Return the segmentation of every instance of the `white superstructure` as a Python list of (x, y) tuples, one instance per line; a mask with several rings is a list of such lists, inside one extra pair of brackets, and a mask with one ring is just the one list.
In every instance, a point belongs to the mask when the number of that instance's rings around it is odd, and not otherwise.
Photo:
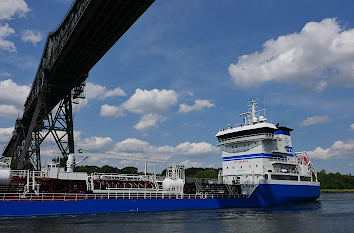
[(317, 173), (312, 165), (306, 152), (294, 153), (290, 133), (292, 129), (276, 124), (268, 123), (266, 117), (260, 114), (266, 110), (259, 110), (257, 101), (251, 99), (250, 104), (250, 108), (248, 112), (240, 114), (243, 118), (243, 123), (238, 127), (234, 127), (230, 126), (226, 129), (222, 129), (215, 135), (218, 139), (218, 144), (222, 149), (223, 166), (222, 175), (224, 183), (229, 184), (253, 185), (261, 184), (295, 184), (317, 183)]

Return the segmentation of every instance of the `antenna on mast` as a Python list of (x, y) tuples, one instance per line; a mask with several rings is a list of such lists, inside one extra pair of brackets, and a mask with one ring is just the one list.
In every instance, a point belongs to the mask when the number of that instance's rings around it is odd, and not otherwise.
[[(265, 112), (265, 108), (263, 109), (259, 109), (259, 104), (258, 106), (259, 101), (254, 99), (251, 99), (249, 102), (249, 108), (248, 112), (240, 114), (240, 116), (244, 117), (244, 123), (245, 125), (249, 125), (259, 123), (265, 122), (266, 121)], [(264, 112), (263, 116), (259, 113)]]

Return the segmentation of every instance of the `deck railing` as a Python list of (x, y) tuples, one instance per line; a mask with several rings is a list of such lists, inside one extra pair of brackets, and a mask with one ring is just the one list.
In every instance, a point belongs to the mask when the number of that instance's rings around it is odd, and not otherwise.
[(279, 163), (294, 164), (301, 164), (301, 160), (300, 162), (296, 157), (290, 157), (285, 158), (270, 158), (269, 160), (274, 163)]
[(299, 174), (299, 171), (298, 171), (294, 169), (273, 169), (273, 172), (271, 173), (286, 174), (284, 175), (289, 174)]
[(20, 170), (12, 170), (12, 175), (16, 177), (25, 178), (29, 175), (31, 177), (35, 176), (37, 178), (48, 178), (48, 176), (46, 172), (40, 171), (36, 171)]
[(244, 198), (248, 197), (244, 195), (214, 194), (172, 194), (147, 192), (145, 193), (116, 193), (94, 194), (82, 194), (60, 193), (44, 193), (40, 194), (30, 193), (25, 194), (21, 193), (4, 193), (0, 194), (0, 201), (79, 201), (89, 199), (198, 199), (221, 198)]

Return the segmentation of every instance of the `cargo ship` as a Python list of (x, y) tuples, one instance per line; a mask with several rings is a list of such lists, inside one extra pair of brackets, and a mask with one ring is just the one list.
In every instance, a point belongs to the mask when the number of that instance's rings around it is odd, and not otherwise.
[(115, 154), (79, 153), (69, 154), (65, 167), (60, 167), (58, 163), (52, 161), (39, 171), (25, 170), (14, 170), (10, 168), (12, 158), (4, 157), (0, 158), (0, 216), (58, 215), (67, 214), (81, 214), (127, 212), (180, 210), (224, 208), (260, 208), (291, 203), (316, 200), (320, 194), (320, 184), (317, 178), (317, 173), (306, 152), (294, 152), (290, 134), (293, 129), (268, 122), (263, 111), (259, 109), (257, 101), (251, 99), (248, 112), (241, 114), (243, 121), (239, 126), (232, 127), (230, 124), (226, 129), (222, 129), (216, 134), (217, 140), (217, 145), (221, 147), (222, 167), (219, 172), (217, 179), (202, 179), (185, 177), (185, 169), (183, 165), (168, 165), (164, 175), (148, 174), (145, 166), (144, 172), (140, 174), (89, 173), (81, 172), (75, 172), (76, 160), (77, 156), (90, 157), (115, 157)]

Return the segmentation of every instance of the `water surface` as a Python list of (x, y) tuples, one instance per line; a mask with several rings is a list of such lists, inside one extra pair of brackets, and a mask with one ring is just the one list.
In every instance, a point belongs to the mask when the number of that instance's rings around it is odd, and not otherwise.
[(159, 212), (129, 213), (91, 215), (81, 215), (38, 217), (14, 218), (0, 218), (0, 232), (83, 232), (87, 233), (94, 232), (200, 232), (313, 232), (311, 233), (322, 232), (336, 233), (345, 232), (354, 232), (354, 193), (322, 194), (318, 201), (263, 209), (230, 209), (208, 210), (179, 211)]

